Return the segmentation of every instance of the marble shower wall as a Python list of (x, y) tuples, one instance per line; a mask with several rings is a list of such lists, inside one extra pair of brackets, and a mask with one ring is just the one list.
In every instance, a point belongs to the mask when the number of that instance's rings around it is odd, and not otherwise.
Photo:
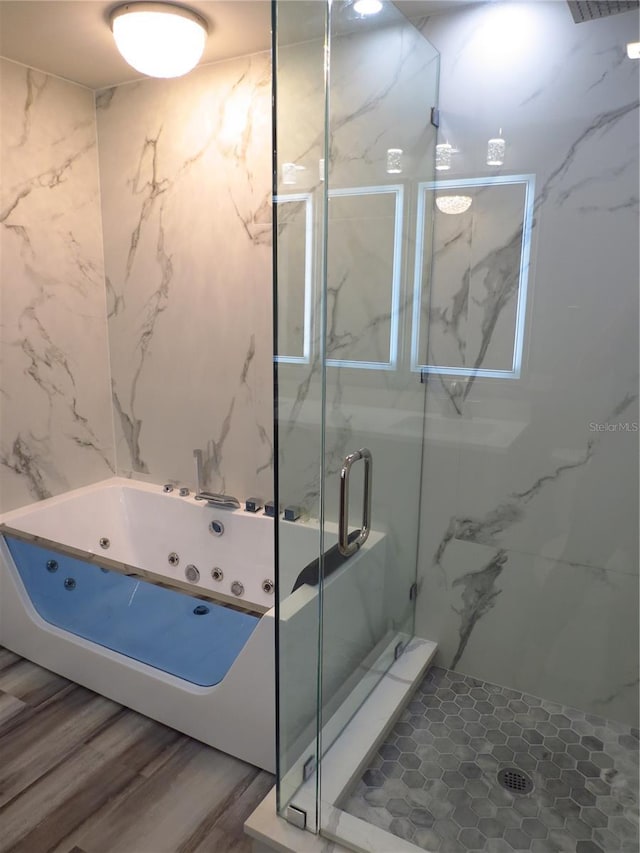
[(110, 398), (95, 116), (92, 91), (3, 59), (0, 63), (0, 112), (2, 116), (0, 210), (0, 482), (0, 513), (113, 475), (115, 466)]
[(195, 487), (194, 448), (204, 449), (206, 486), (240, 496), (272, 497), (271, 218), (270, 203), (270, 61), (267, 53), (201, 67), (182, 79), (147, 80), (100, 91), (96, 97), (108, 313), (118, 474), (163, 482), (171, 480)]
[[(625, 43), (638, 39), (638, 18), (631, 12), (575, 26), (565, 3), (541, 2), (529, 4), (495, 4), (434, 16), (421, 25), (441, 54), (440, 101), (442, 119), (441, 136), (458, 149), (447, 179), (526, 174), (535, 175), (531, 263), (522, 370), (519, 378), (455, 377), (442, 372), (431, 377), (428, 387), (417, 634), (439, 642), (441, 663), (451, 669), (638, 726), (638, 284), (638, 63), (626, 58)], [(463, 303), (462, 318), (490, 339), (503, 314), (513, 310), (514, 290), (496, 252), (474, 303), (457, 283), (446, 293), (446, 281), (434, 281), (438, 310), (431, 313), (432, 334), (442, 352), (456, 350), (456, 329), (441, 322)], [(485, 165), (487, 142), (501, 127), (508, 144), (503, 168)]]
[(2, 411), (0, 459), (3, 469), (0, 512), (118, 473), (159, 482), (174, 480), (195, 487), (193, 448), (204, 449), (206, 486), (242, 496), (272, 493), (270, 134), (270, 63), (266, 54), (204, 67), (176, 81), (145, 81), (102, 91), (95, 97), (86, 89), (3, 60), (2, 69)]

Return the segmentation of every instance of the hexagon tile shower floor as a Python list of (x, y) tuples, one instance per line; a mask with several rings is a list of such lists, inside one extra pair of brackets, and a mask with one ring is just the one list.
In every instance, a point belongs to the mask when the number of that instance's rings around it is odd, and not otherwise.
[(551, 702), (439, 668), (432, 668), (348, 799), (342, 804), (345, 810), (435, 853), (512, 853), (519, 850), (535, 853), (638, 853), (638, 730)]

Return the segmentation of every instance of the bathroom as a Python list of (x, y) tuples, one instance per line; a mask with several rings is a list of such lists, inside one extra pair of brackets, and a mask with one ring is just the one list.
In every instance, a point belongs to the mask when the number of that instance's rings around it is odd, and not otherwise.
[[(234, 830), (237, 849), (426, 851), (638, 851), (638, 667), (638, 3), (537, 2), (283, 2), (199, 2), (186, 4), (207, 23), (208, 37), (199, 66), (182, 76), (160, 80), (133, 70), (115, 50), (110, 19), (116, 4), (1, 0), (0, 7), (1, 182), (0, 641), (10, 665), (0, 671), (0, 697), (14, 709), (0, 728), (0, 750), (16, 748), (28, 701), (11, 693), (16, 668), (35, 666), (157, 725), (160, 740), (181, 731), (185, 749), (204, 749), (256, 794)], [(101, 800), (91, 826), (68, 825), (23, 785), (0, 801), (0, 849), (157, 852), (184, 849), (182, 836), (148, 829), (148, 836), (108, 835), (109, 803)], [(204, 772), (172, 796), (205, 814), (223, 794)], [(201, 850), (235, 849), (215, 827)], [(4, 762), (3, 782), (25, 769), (16, 755)], [(33, 793), (47, 790), (44, 778), (28, 777)]]

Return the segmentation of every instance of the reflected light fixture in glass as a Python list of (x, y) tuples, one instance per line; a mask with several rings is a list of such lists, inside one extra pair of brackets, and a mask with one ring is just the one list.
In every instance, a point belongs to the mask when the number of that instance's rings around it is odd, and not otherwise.
[(443, 213), (452, 215), (464, 213), (470, 208), (473, 199), (469, 196), (447, 195), (436, 197), (436, 207)]
[(627, 54), (628, 58), (633, 59), (640, 59), (640, 42), (633, 43), (628, 43), (626, 47)]
[(489, 139), (487, 145), (487, 154), (486, 163), (490, 166), (500, 166), (504, 164), (504, 160), (506, 147), (506, 143), (502, 135), (502, 128), (499, 132), (499, 137), (495, 138)]
[(402, 161), (403, 149), (395, 148), (387, 149), (386, 164), (386, 172), (389, 174), (402, 174)]
[(166, 3), (146, 2), (134, 2), (117, 7), (111, 14), (111, 25), (115, 41), (119, 51), (128, 64), (141, 73), (152, 77), (165, 78), (179, 77), (191, 71), (198, 63), (203, 53), (208, 33), (207, 24), (199, 15), (187, 8)]
[(382, 8), (382, 4), (381, 0), (356, 0), (353, 7), (355, 12), (363, 16), (371, 15), (379, 13)]
[(295, 185), (297, 182), (297, 172), (296, 163), (287, 162), (282, 164), (282, 183), (286, 185)]
[(451, 157), (453, 148), (447, 141), (447, 143), (436, 144), (436, 159), (435, 170), (442, 171), (449, 170), (451, 167)]

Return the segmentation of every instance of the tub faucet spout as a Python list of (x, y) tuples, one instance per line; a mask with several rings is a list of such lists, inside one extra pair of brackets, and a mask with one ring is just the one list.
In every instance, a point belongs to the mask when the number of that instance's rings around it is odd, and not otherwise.
[(208, 505), (218, 507), (230, 509), (240, 509), (240, 502), (236, 497), (218, 493), (213, 493), (205, 490), (195, 495), (195, 500), (202, 501), (206, 501)]
[(204, 468), (203, 463), (203, 451), (200, 449), (195, 449), (193, 453), (196, 463), (196, 478), (197, 484), (196, 489), (195, 500), (202, 501), (206, 501), (209, 506), (219, 507), (233, 509), (240, 509), (240, 503), (236, 497), (229, 495), (218, 493), (214, 493), (203, 488), (203, 472)]

